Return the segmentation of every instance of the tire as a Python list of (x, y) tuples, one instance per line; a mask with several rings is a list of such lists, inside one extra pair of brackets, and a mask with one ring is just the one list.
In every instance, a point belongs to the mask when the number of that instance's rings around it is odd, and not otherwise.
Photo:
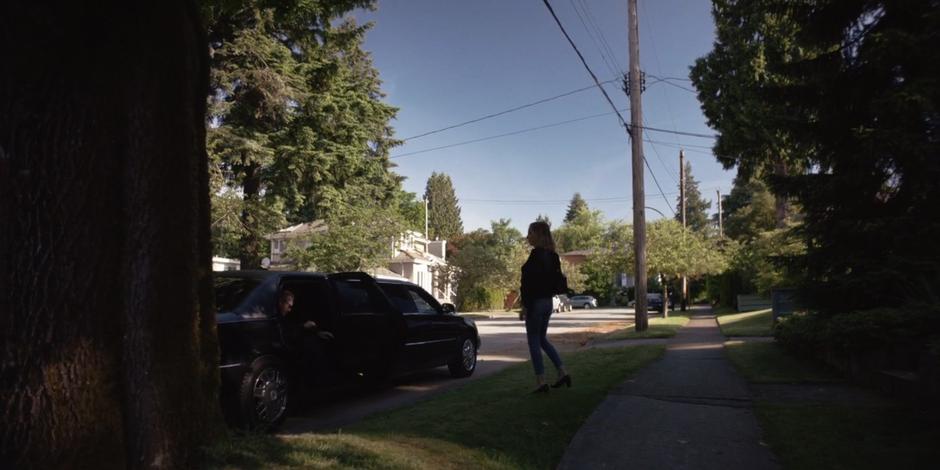
[(464, 337), (458, 342), (459, 348), (458, 355), (448, 365), (450, 373), (453, 377), (461, 378), (471, 376), (475, 370), (477, 362), (477, 346), (470, 337)]
[(280, 360), (274, 357), (262, 357), (253, 362), (249, 371), (245, 373), (239, 388), (238, 403), (239, 420), (242, 427), (250, 431), (263, 432), (270, 432), (277, 428), (283, 421), (287, 415), (290, 393), (290, 383), (286, 368)]

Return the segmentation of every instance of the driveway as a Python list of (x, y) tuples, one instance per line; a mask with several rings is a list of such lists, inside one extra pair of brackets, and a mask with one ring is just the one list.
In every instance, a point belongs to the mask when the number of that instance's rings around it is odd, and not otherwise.
[[(490, 375), (510, 365), (527, 361), (528, 357), (524, 326), (516, 317), (500, 314), (495, 319), (475, 319), (481, 338), (482, 345), (479, 354), (477, 368), (473, 376), (463, 379), (451, 379), (446, 366), (412, 374), (397, 379), (388, 387), (378, 390), (351, 390), (289, 418), (280, 429), (280, 434), (292, 434), (308, 432), (333, 431), (356, 422), (371, 414), (401, 407), (429, 397), (436, 393), (457, 387)], [(549, 337), (562, 351), (575, 349), (583, 345), (589, 331), (608, 329), (633, 320), (633, 310), (625, 308), (609, 309), (600, 308), (554, 314), (549, 329)]]

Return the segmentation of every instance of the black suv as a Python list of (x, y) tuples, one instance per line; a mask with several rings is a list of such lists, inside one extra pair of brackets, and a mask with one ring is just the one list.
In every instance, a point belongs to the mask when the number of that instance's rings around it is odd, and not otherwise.
[[(376, 280), (364, 273), (329, 274), (258, 271), (234, 271), (215, 274), (218, 334), (221, 352), (222, 404), (229, 422), (236, 426), (258, 430), (272, 430), (285, 418), (289, 404), (298, 393), (332, 388), (362, 381), (379, 381), (391, 375), (420, 369), (448, 365), (453, 376), (466, 377), (474, 373), (480, 341), (474, 321), (456, 315), (452, 304), (442, 305), (418, 286), (402, 281)], [(293, 295), (293, 304), (286, 315), (282, 305), (286, 290)]]

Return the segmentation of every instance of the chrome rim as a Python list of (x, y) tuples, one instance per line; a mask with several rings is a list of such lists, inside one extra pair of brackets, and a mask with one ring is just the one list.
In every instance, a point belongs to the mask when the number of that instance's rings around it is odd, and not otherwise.
[(462, 362), (464, 369), (468, 371), (473, 369), (475, 367), (476, 359), (476, 352), (473, 343), (470, 339), (465, 339), (462, 346)]
[(255, 380), (253, 389), (255, 401), (255, 414), (259, 421), (263, 423), (274, 423), (285, 413), (287, 404), (287, 381), (281, 371), (276, 368), (267, 368), (262, 371)]

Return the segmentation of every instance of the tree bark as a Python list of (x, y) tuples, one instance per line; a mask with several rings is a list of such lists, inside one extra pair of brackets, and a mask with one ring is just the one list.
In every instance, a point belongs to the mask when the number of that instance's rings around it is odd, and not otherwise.
[(193, 468), (197, 447), (207, 441), (218, 423), (218, 351), (212, 302), (207, 161), (205, 151), (205, 112), (208, 83), (206, 44), (194, 2), (178, 0), (162, 2), (5, 2), (0, 8), (0, 56), (6, 60), (0, 79), (0, 263), (0, 463), (17, 468)]

